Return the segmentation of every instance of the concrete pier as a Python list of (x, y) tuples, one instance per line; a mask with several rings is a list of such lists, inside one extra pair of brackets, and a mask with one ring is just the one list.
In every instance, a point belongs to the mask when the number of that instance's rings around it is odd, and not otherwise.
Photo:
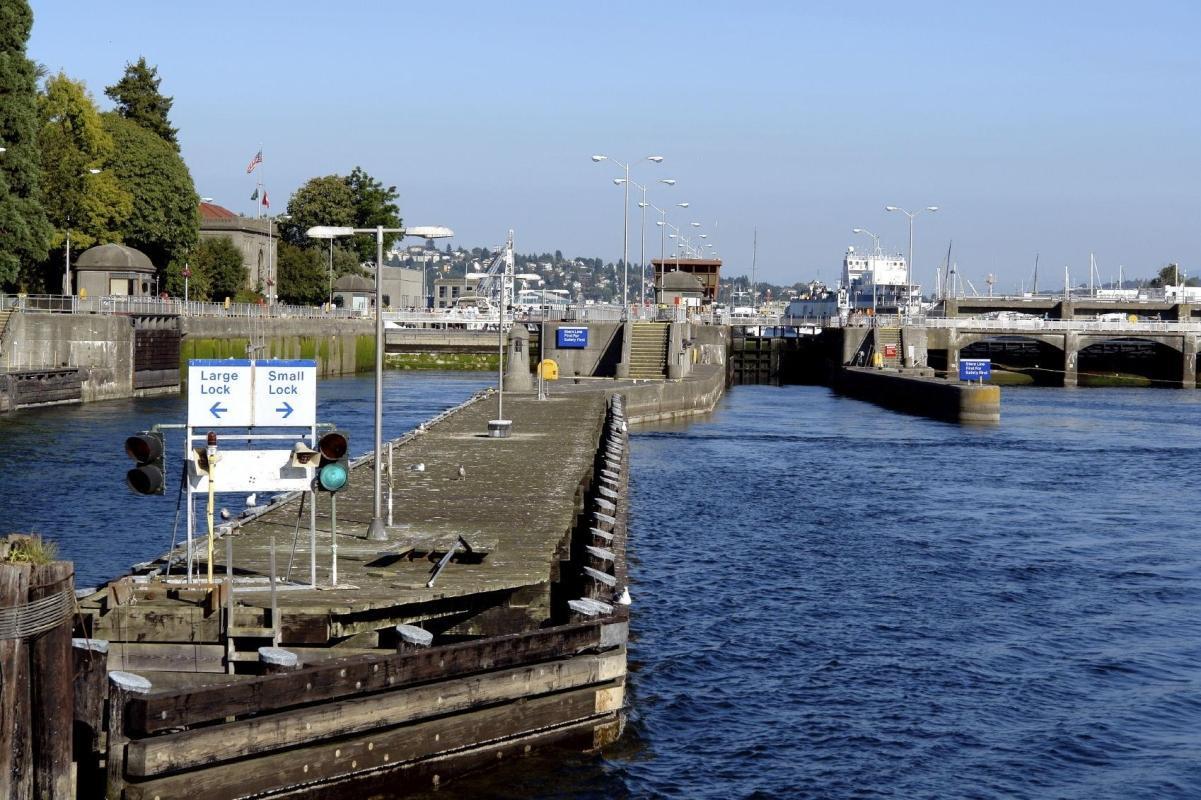
[(870, 368), (844, 367), (838, 375), (835, 388), (846, 395), (904, 412), (960, 423), (991, 424), (1000, 422), (1000, 386), (958, 383), (932, 377)]

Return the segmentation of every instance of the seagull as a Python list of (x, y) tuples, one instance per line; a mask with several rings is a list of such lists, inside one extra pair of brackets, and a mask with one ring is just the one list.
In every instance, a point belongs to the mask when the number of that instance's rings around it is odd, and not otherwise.
[(250, 493), (245, 499), (245, 508), (254, 508), (257, 504), (257, 493)]
[(230, 511), (226, 508), (222, 508), (220, 511), (220, 516), (222, 520), (228, 520), (231, 516)]
[(457, 467), (457, 479), (461, 480), (466, 478), (466, 472), (465, 468), (461, 463)]
[(621, 592), (615, 601), (618, 604), (628, 606), (632, 604), (632, 599), (628, 590), (628, 587), (623, 587)]
[(425, 472), (425, 464), (422, 462), (418, 463), (409, 465), (408, 470), (416, 472)]

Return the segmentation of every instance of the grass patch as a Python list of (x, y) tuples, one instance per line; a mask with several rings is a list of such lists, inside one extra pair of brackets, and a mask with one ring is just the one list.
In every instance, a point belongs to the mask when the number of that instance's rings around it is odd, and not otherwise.
[(4, 560), (9, 563), (25, 563), (37, 565), (44, 565), (57, 561), (58, 551), (57, 543), (44, 541), (38, 536), (23, 536), (19, 538), (10, 539), (10, 547), (7, 556)]

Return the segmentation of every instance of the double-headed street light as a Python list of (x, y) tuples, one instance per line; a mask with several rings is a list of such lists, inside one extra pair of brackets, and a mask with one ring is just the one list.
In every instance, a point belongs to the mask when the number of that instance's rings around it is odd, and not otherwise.
[[(645, 257), (645, 230), (646, 208), (651, 205), (647, 200), (647, 187), (635, 181), (628, 181), (642, 192), (642, 198), (638, 205), (641, 211), (641, 239), (640, 262), (640, 302), (644, 307), (646, 302)], [(677, 180), (668, 178), (658, 179), (658, 182), (670, 186), (676, 185)], [(615, 179), (615, 183), (626, 183), (626, 179)]]
[[(70, 246), (71, 224), (70, 212), (68, 212), (66, 220), (66, 234), (65, 257), (63, 284), (63, 296), (72, 296), (70, 272)], [(77, 179), (86, 177), (89, 175), (96, 175), (101, 173), (103, 169), (97, 168), (91, 168), (76, 176)]]
[(407, 236), (430, 239), (451, 237), (455, 234), (448, 227), (434, 226), (387, 228), (380, 226), (369, 228), (359, 228), (335, 226), (315, 226), (307, 230), (306, 235), (312, 238), (330, 238), (364, 234), (375, 234), (377, 247), (375, 293), (375, 320), (376, 324), (374, 422), (374, 481), (373, 516), (367, 532), (367, 539), (377, 541), (388, 540), (382, 514), (382, 380), (384, 343), (384, 330), (382, 314), (382, 289), (383, 243), (385, 234), (398, 234), (401, 239)]
[[(621, 162), (602, 154), (596, 154), (591, 157), (594, 164), (606, 160), (610, 160), (620, 168), (624, 170), (624, 180), (614, 179), (615, 184), (624, 186), (623, 221), (623, 286), (622, 290), (623, 308), (622, 316), (624, 320), (628, 312), (628, 210), (629, 196), (628, 196), (630, 164)], [(643, 159), (658, 164), (663, 161), (663, 156), (651, 155)]]
[(909, 247), (907, 265), (907, 281), (906, 314), (910, 313), (912, 302), (912, 279), (914, 238), (913, 231), (913, 219), (923, 211), (934, 212), (939, 211), (939, 206), (930, 206), (911, 212), (896, 206), (889, 205), (885, 207), (885, 211), (904, 213), (909, 219)]
[[(510, 257), (506, 257), (504, 269), (500, 272), (500, 293), (498, 307), (498, 410), (497, 419), (489, 421), (489, 435), (493, 438), (508, 438), (512, 427), (511, 420), (505, 420), (503, 413), (503, 390), (505, 331), (505, 313), (509, 297), (506, 285), (507, 280), (542, 281), (542, 276), (532, 273), (513, 273), (514, 264)], [(489, 277), (489, 273), (466, 273), (465, 278), (478, 280)], [(511, 256), (511, 249), (507, 255)]]

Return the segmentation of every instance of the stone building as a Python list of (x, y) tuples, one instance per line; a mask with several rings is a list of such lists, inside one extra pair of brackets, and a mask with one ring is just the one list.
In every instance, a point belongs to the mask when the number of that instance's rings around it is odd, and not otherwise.
[(273, 217), (255, 218), (242, 216), (213, 203), (200, 202), (200, 239), (223, 237), (230, 239), (243, 255), (243, 264), (246, 270), (245, 288), (261, 291), (270, 303), (275, 300), (277, 277), (277, 252), (278, 230)]
[(157, 288), (156, 268), (145, 254), (134, 248), (119, 244), (103, 244), (87, 249), (77, 257), (73, 266), (75, 294), (87, 297), (98, 297), (114, 295), (135, 296), (153, 296)]

